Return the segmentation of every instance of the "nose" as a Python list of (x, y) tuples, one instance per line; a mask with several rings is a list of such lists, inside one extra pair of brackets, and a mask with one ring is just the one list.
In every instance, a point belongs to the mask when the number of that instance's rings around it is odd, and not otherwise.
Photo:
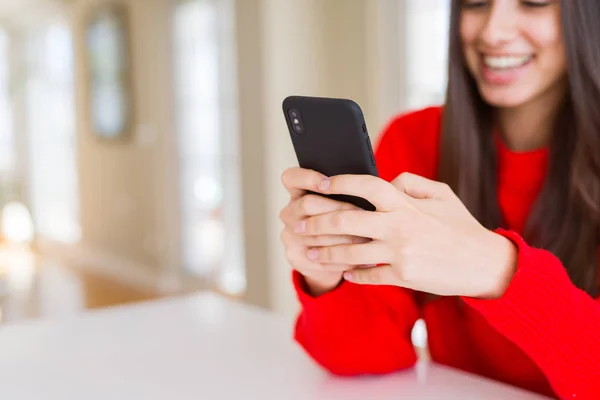
[(518, 5), (510, 4), (515, 2), (500, 0), (493, 0), (491, 8), (486, 23), (483, 28), (480, 38), (485, 45), (491, 47), (495, 47), (511, 41), (518, 35)]

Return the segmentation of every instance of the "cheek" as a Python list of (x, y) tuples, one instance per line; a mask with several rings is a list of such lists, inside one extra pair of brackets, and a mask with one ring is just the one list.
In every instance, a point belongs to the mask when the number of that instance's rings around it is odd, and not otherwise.
[(533, 23), (528, 25), (528, 27), (537, 27), (534, 29), (528, 28), (525, 34), (529, 41), (535, 46), (538, 59), (538, 65), (543, 78), (554, 80), (565, 74), (567, 70), (567, 63), (565, 49), (558, 21), (544, 23)]
[(477, 18), (467, 15), (462, 15), (460, 21), (459, 32), (461, 40), (464, 46), (469, 46), (474, 45), (477, 39), (479, 30), (478, 25)]

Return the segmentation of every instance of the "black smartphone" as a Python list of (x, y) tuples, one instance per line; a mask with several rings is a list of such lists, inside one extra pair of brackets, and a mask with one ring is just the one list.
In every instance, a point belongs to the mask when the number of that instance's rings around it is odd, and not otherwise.
[[(364, 174), (378, 176), (374, 154), (362, 110), (356, 102), (345, 99), (299, 96), (289, 96), (283, 102), (283, 110), (292, 142), (300, 167), (317, 171), (329, 177), (344, 174)], [(347, 195), (330, 195), (333, 199), (350, 203), (365, 210), (374, 211), (375, 207), (365, 199)]]

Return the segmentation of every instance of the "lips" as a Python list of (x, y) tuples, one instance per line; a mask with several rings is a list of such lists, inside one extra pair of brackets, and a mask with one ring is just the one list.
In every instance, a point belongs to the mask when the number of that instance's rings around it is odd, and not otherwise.
[(533, 54), (521, 55), (484, 55), (481, 56), (481, 66), (482, 78), (487, 84), (496, 85), (508, 85), (516, 82), (529, 68), (535, 58)]

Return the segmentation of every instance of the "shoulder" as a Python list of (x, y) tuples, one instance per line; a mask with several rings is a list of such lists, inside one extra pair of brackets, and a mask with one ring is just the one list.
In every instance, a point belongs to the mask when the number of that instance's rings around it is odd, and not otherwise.
[(403, 172), (409, 172), (423, 176), (429, 179), (435, 179), (437, 172), (441, 126), (443, 107), (429, 107), (401, 114), (392, 119), (387, 125), (377, 140), (375, 155), (380, 178), (390, 181)]

